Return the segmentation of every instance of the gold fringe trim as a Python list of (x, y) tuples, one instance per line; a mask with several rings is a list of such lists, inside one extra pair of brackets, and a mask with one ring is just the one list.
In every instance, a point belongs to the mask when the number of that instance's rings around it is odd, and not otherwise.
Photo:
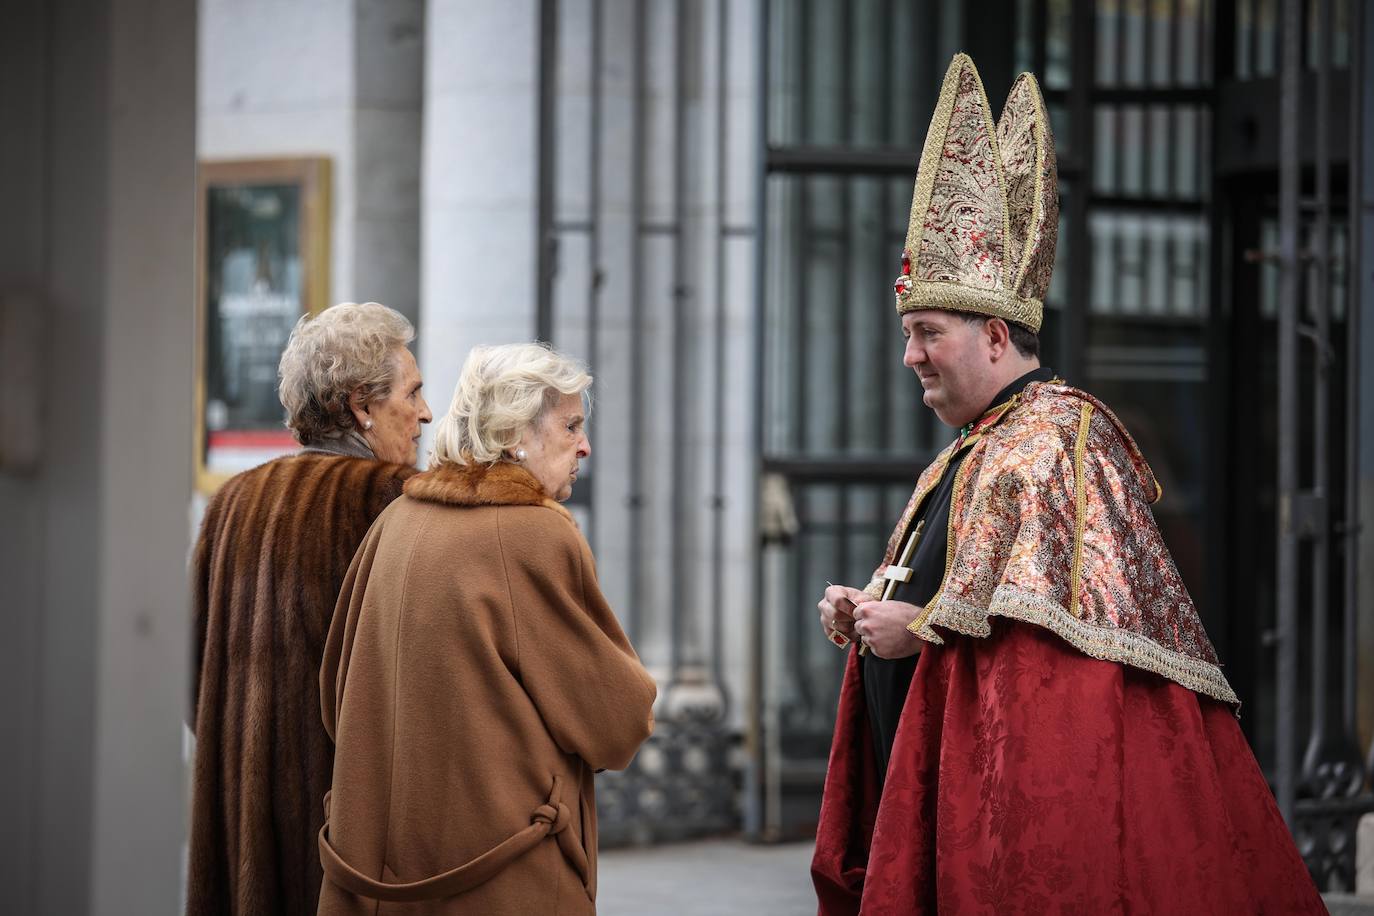
[(1094, 408), (1091, 404), (1084, 403), (1081, 410), (1074, 455), (1075, 493), (1075, 522), (1070, 587), (1070, 600), (1069, 613), (1076, 618), (1080, 617), (1079, 596), (1081, 577), (1083, 542), (1085, 518), (1085, 499), (1084, 456), (1092, 416)]
[(920, 628), (908, 627), (917, 636), (936, 645), (944, 642), (932, 627), (938, 625), (967, 636), (984, 638), (991, 634), (989, 618), (998, 616), (1040, 626), (1056, 634), (1078, 650), (1091, 657), (1125, 665), (1156, 674), (1195, 692), (1231, 705), (1238, 713), (1240, 702), (1218, 666), (1163, 647), (1143, 635), (1113, 627), (1100, 627), (1075, 618), (1055, 601), (1007, 584), (995, 589), (989, 607), (984, 607), (943, 596), (933, 603), (921, 620)]
[(926, 280), (912, 280), (912, 285), (897, 296), (896, 307), (898, 314), (925, 308), (959, 311), (996, 317), (1025, 326), (1037, 334), (1043, 322), (1043, 304), (1042, 300), (1021, 298), (1010, 292), (989, 290), (965, 285), (954, 281)]

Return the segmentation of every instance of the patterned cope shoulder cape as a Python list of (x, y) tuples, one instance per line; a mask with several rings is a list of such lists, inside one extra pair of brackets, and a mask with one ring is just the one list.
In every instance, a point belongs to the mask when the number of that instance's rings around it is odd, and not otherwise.
[[(1087, 655), (1153, 672), (1196, 692), (1239, 707), (1149, 508), (1161, 495), (1156, 479), (1127, 430), (1104, 405), (1083, 391), (1057, 382), (1029, 384), (1022, 394), (988, 413), (961, 442), (970, 448), (953, 485), (946, 569), (941, 588), (908, 629), (924, 641), (943, 643), (937, 627), (979, 638), (990, 634), (990, 617), (1002, 616), (1047, 628)], [(925, 495), (935, 486), (961, 441), (948, 446), (922, 474), (866, 592), (881, 598), (885, 570), (898, 553), (910, 522)]]

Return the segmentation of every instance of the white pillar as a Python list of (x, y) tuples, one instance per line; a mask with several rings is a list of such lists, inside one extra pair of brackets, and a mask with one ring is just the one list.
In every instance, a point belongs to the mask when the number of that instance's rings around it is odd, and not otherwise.
[(171, 913), (179, 904), (185, 804), (182, 738), (188, 697), (189, 597), (186, 568), (189, 541), (186, 516), (191, 490), (194, 258), (196, 12), (194, 6), (145, 0), (111, 0), (109, 106), (102, 356), (99, 391), (101, 423), (88, 433), (99, 448), (99, 539), (92, 858), (89, 913)]
[(196, 6), (143, 0), (28, 0), (0, 5), (0, 49), (11, 77), (0, 82), (6, 135), (17, 138), (0, 156), (0, 187), (15, 214), (0, 230), (0, 302), (27, 302), (40, 331), (27, 345), (38, 352), (39, 390), (12, 393), (40, 400), (37, 465), (0, 466), (0, 613), (5, 635), (0, 642), (0, 871), (7, 912), (34, 914), (177, 912), (185, 818), (181, 741), (188, 689), (187, 505), (190, 498)]
[(427, 12), (425, 68), (426, 121), (422, 163), (421, 365), (430, 402), (437, 418), (447, 408), (464, 358), (474, 344), (531, 340), (535, 330), (536, 293), (535, 230), (536, 217), (538, 5), (533, 0), (430, 0)]
[(415, 321), (419, 318), (420, 176), (423, 96), (424, 0), (355, 0), (354, 43), (354, 213), (351, 300), (384, 302)]

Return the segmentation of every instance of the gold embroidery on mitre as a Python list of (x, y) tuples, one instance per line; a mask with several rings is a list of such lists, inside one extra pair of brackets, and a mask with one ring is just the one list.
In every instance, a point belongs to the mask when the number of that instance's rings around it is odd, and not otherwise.
[(950, 63), (928, 131), (918, 169), (900, 277), (894, 285), (898, 314), (921, 308), (941, 308), (999, 317), (1038, 332), (1053, 265), (1058, 215), (1057, 167), (1049, 125), (1037, 83), (1030, 74), (1022, 74), (1013, 85), (1000, 122), (993, 121), (979, 73), (968, 55), (958, 53)]
[(1023, 73), (1014, 82), (998, 124), (999, 147), (1007, 180), (1008, 206), (1011, 229), (1012, 250), (1021, 252), (1020, 262), (1008, 260), (1012, 268), (1011, 289), (1021, 298), (1042, 300), (1048, 295), (1057, 241), (1058, 213), (1057, 164), (1052, 134), (1037, 82), (1031, 74)]

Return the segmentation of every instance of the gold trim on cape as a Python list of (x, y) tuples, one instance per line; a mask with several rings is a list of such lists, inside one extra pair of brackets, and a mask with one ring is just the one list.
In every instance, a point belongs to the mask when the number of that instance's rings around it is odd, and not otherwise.
[(1075, 524), (1069, 612), (1075, 618), (1079, 617), (1079, 592), (1081, 584), (1082, 555), (1085, 518), (1085, 488), (1083, 460), (1094, 407), (1086, 402), (1081, 409), (1081, 415), (1075, 449)]
[[(1089, 656), (1155, 673), (1191, 690), (1239, 708), (1239, 700), (1228, 683), (1148, 508), (1159, 487), (1138, 448), (1112, 413), (1091, 396), (1058, 382), (1029, 384), (1020, 400), (977, 436), (948, 448), (922, 476), (918, 494), (928, 492), (960, 445), (970, 447), (954, 481), (945, 574), (936, 595), (907, 628), (914, 636), (941, 645), (938, 627), (977, 638), (991, 635), (990, 617), (999, 616), (1045, 627)], [(1081, 542), (1091, 518), (1117, 518), (1107, 529), (1094, 528), (1095, 545), (1091, 567)], [(1036, 492), (1035, 507), (1022, 506), (1014, 493)], [(965, 542), (978, 545), (978, 557), (959, 558)], [(1027, 442), (1043, 443), (1035, 449), (1023, 448)]]
[(1217, 665), (1174, 652), (1138, 634), (1117, 628), (1099, 627), (1071, 616), (1063, 607), (1040, 596), (1004, 584), (994, 592), (993, 601), (987, 608), (947, 598), (941, 599), (938, 619), (929, 620), (915, 635), (934, 644), (944, 644), (932, 624), (972, 637), (985, 638), (991, 634), (990, 617), (998, 616), (1045, 627), (1090, 657), (1122, 664), (1159, 675), (1191, 690), (1237, 707), (1240, 701)]

